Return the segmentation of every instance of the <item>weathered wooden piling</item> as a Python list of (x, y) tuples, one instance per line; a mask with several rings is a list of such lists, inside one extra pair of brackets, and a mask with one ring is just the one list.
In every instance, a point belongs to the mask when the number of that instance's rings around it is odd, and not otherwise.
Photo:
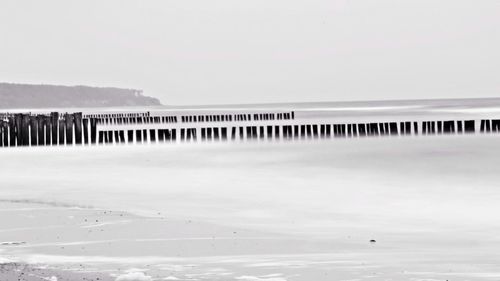
[(492, 120), (492, 131), (495, 132), (499, 132), (500, 130), (500, 120)]
[(51, 123), (50, 116), (46, 116), (44, 117), (45, 131), (45, 142), (47, 146), (51, 145), (52, 142), (51, 137)]
[(358, 133), (360, 137), (362, 137), (366, 136), (366, 131), (365, 124), (358, 124)]
[(4, 121), (0, 120), (0, 147), (3, 147), (4, 145), (4, 132), (3, 125)]
[(480, 132), (483, 133), (489, 133), (491, 131), (490, 120), (486, 120), (482, 119), (484, 120), (480, 120)]
[(390, 135), (395, 136), (399, 135), (398, 130), (397, 123), (395, 122), (390, 122), (389, 125)]
[(98, 120), (95, 118), (90, 118), (90, 134), (91, 144), (96, 144), (97, 134), (97, 124)]
[(126, 142), (125, 139), (125, 134), (124, 130), (121, 130), (118, 132), (119, 136), (119, 143), (124, 144)]
[(468, 120), (464, 121), (464, 132), (467, 133), (474, 133), (475, 131), (475, 121), (473, 120)]
[(51, 131), (52, 137), (51, 135), (52, 143), (50, 144), (54, 145), (57, 145), (58, 143), (58, 135), (59, 113), (57, 112), (51, 112), (50, 118), (51, 126)]
[(3, 126), (3, 122), (5, 121), (0, 120), (0, 147), (3, 147), (4, 146), (3, 139), (3, 133), (4, 135)]
[(109, 144), (113, 144), (114, 143), (113, 132), (114, 131), (107, 131), (107, 139), (105, 136), (105, 142)]
[(3, 138), (3, 146), (5, 147), (9, 146), (9, 132), (8, 123), (4, 121), (2, 121), (1, 128), (2, 126)]
[(215, 140), (219, 140), (220, 139), (219, 128), (215, 127), (214, 129), (213, 127), (213, 136)]
[(45, 123), (44, 116), (40, 115), (39, 114), (36, 118), (37, 126), (37, 132), (36, 132), (39, 146), (44, 146), (45, 144)]
[(142, 143), (142, 131), (140, 130), (136, 130), (136, 143)]
[(182, 128), (180, 130), (180, 137), (181, 141), (184, 141), (186, 137), (185, 136), (185, 130), (186, 129)]
[(77, 145), (81, 145), (82, 143), (82, 113), (80, 112), (78, 112), (73, 114), (74, 127), (75, 135), (75, 142)]
[[(223, 127), (220, 129), (221, 139), (224, 141), (228, 140), (227, 139), (227, 127)], [(264, 136), (263, 131), (264, 133), (264, 127), (260, 127), (261, 131), (261, 138), (265, 137)], [(196, 130), (195, 132), (195, 139), (196, 137)]]
[(133, 143), (133, 139), (134, 131), (132, 130), (128, 130), (127, 133), (127, 142), (129, 143)]
[(89, 126), (88, 128), (89, 119), (85, 118), (82, 121), (83, 139), (84, 144), (87, 145), (88, 145), (90, 140), (89, 139)]
[[(59, 119), (58, 122), (58, 141), (59, 145), (65, 146), (66, 130), (65, 120), (63, 119)], [(95, 144), (95, 140), (94, 138), (94, 142)]]
[(66, 136), (66, 145), (72, 145), (73, 143), (73, 132), (74, 116), (71, 114), (66, 113), (64, 116), (65, 118)]
[(463, 128), (462, 121), (457, 121), (457, 133), (461, 133), (463, 132)]
[(150, 129), (150, 139), (152, 143), (155, 143), (156, 141), (156, 130), (154, 129)]
[(455, 132), (455, 122), (453, 121), (444, 121), (443, 124), (443, 133), (448, 134), (456, 133)]
[(105, 132), (101, 131), (99, 131), (98, 134), (98, 142), (101, 146), (104, 142), (104, 138)]
[(251, 128), (252, 134), (252, 138), (254, 139), (258, 138), (257, 129), (257, 127), (256, 126), (252, 126)]

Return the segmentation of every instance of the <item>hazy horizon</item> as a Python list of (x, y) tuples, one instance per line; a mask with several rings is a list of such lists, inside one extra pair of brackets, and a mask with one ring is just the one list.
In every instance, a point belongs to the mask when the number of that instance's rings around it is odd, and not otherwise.
[(80, 85), (142, 89), (145, 95), (157, 97), (166, 105), (191, 105), (380, 100), (498, 97), (500, 90), (500, 31), (500, 2), (492, 0), (479, 1), (394, 1), (390, 0), (368, 1), (325, 0), (303, 1), (272, 0), (268, 1), (141, 1), (123, 0), (70, 2), (59, 0), (38, 1), (30, 0), (5, 0), (0, 5), (0, 31), (3, 41), (0, 47), (0, 75), (2, 82), (35, 84)]

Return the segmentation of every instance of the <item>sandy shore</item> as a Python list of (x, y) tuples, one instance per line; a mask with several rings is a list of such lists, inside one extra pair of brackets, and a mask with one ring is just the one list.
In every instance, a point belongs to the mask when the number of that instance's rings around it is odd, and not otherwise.
[(447, 239), (441, 234), (422, 233), (411, 238), (403, 235), (385, 238), (373, 243), (352, 232), (354, 236), (341, 239), (311, 239), (303, 237), (248, 231), (192, 221), (174, 221), (160, 214), (156, 217), (143, 217), (118, 211), (65, 206), (53, 203), (2, 201), (0, 205), (0, 220), (2, 224), (0, 231), (0, 280), (44, 280), (48, 281), (75, 280), (123, 281), (132, 280), (232, 280), (256, 281), (317, 280), (493, 280), (499, 279), (500, 266), (495, 262), (500, 256), (496, 251), (500, 245), (469, 240)]
[(8, 150), (0, 151), (1, 190), (0, 195), (0, 280), (141, 280), (232, 280), (255, 281), (356, 280), (498, 280), (500, 276), (500, 224), (497, 219), (499, 192), (498, 137), (437, 137), (421, 139), (379, 139), (291, 144), (268, 144), (185, 146), (126, 147)]

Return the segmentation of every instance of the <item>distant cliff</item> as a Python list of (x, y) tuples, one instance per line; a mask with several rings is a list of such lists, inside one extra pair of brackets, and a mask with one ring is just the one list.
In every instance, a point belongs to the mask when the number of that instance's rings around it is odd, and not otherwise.
[(11, 108), (57, 108), (80, 107), (103, 107), (126, 106), (146, 106), (161, 105), (159, 100), (155, 98), (144, 96), (140, 90), (131, 89), (109, 88), (105, 88), (81, 86), (34, 85), (22, 84), (0, 83), (0, 108), (6, 109)]

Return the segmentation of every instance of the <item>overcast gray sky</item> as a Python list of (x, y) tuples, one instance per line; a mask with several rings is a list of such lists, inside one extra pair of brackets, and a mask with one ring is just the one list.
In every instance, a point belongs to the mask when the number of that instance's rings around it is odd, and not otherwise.
[(128, 87), (143, 89), (146, 94), (158, 97), (166, 104), (204, 104), (389, 99), (500, 96), (500, 0), (492, 0), (222, 0), (85, 0), (79, 1), (57, 0), (0, 0), (0, 80), (7, 82)]

